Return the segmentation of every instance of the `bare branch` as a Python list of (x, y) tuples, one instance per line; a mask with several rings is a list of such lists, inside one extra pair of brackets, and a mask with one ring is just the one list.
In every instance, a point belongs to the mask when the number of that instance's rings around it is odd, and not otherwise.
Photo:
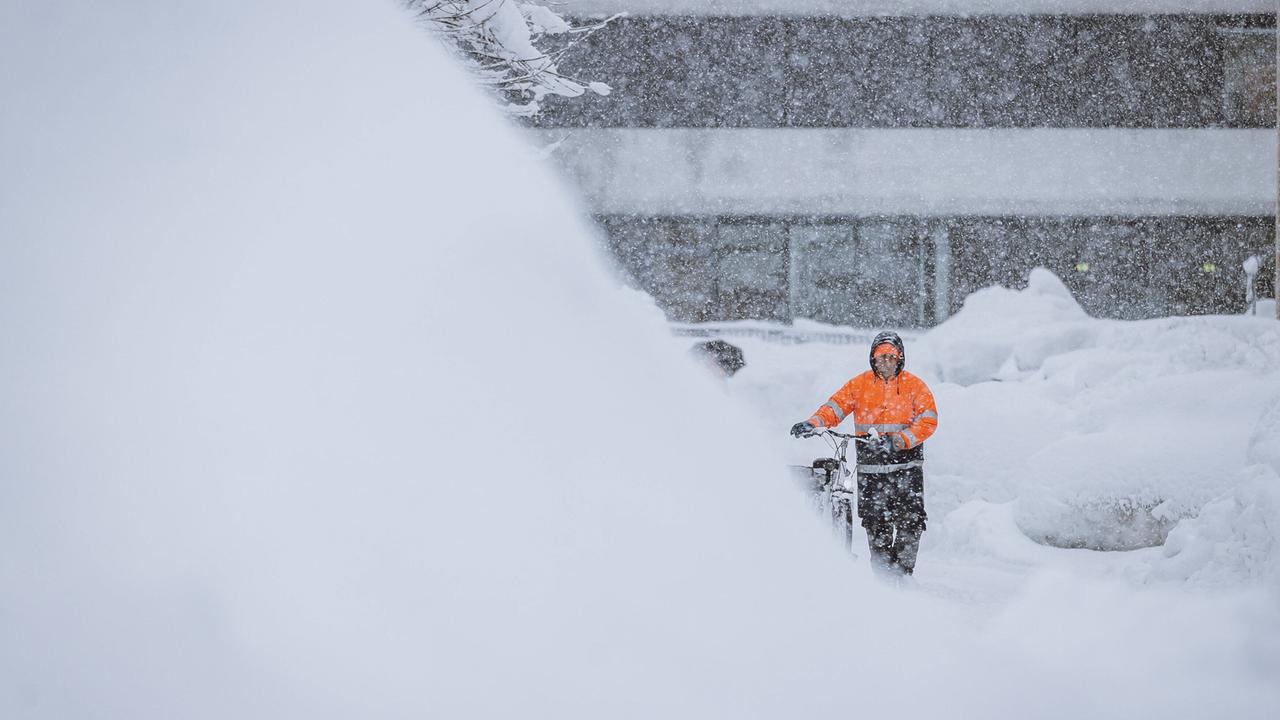
[[(469, 67), (479, 83), (493, 88), (505, 98), (507, 112), (521, 116), (537, 114), (541, 97), (552, 94), (575, 97), (589, 90), (603, 94), (608, 92), (608, 86), (574, 77), (559, 70), (558, 65), (575, 47), (625, 12), (585, 26), (574, 26), (542, 5), (516, 0), (403, 0), (415, 19), (440, 38)], [(552, 36), (572, 36), (549, 50), (539, 46)]]

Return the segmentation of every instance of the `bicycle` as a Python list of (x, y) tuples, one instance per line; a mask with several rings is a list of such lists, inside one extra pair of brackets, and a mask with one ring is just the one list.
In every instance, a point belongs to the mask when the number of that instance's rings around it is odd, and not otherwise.
[(847, 459), (847, 453), (850, 442), (875, 443), (879, 440), (874, 430), (871, 435), (851, 435), (824, 428), (820, 428), (802, 437), (822, 436), (832, 448), (834, 457), (817, 458), (808, 466), (791, 466), (812, 483), (809, 489), (814, 495), (815, 506), (818, 511), (831, 519), (833, 527), (843, 542), (848, 552), (856, 558), (858, 554), (853, 550), (854, 520), (854, 511), (857, 501), (857, 487), (855, 474), (851, 471)]

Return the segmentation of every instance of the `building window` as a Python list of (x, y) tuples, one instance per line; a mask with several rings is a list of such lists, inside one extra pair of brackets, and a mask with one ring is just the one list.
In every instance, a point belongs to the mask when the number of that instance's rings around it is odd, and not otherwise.
[(1218, 28), (1224, 46), (1222, 104), (1225, 124), (1234, 127), (1274, 127), (1276, 119), (1276, 52), (1274, 28)]

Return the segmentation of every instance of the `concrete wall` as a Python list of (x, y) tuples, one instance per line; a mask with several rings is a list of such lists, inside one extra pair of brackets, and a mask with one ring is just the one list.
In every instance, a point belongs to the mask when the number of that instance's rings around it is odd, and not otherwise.
[(966, 215), (1271, 215), (1276, 200), (1276, 132), (1259, 129), (857, 129), (680, 129), (590, 128), (533, 131), (542, 144), (563, 140), (553, 157), (583, 191), (591, 211), (598, 214), (686, 215), (729, 214), (782, 215), (807, 214), (844, 215), (891, 214), (927, 216)]

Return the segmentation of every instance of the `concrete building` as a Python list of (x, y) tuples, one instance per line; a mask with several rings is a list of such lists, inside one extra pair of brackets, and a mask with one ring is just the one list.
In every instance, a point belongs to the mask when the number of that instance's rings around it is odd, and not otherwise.
[(903, 2), (837, 2), (826, 0), (580, 0), (567, 11), (583, 16), (631, 10), (577, 47), (561, 69), (614, 86), (611, 96), (549, 101), (533, 132), (561, 144), (555, 155), (579, 184), (622, 267), (677, 321), (802, 318), (862, 326), (924, 327), (946, 318), (974, 290), (994, 282), (1017, 287), (1036, 264), (1055, 270), (1094, 316), (1127, 318), (1243, 310), (1245, 299), (1243, 261), (1255, 253), (1267, 259), (1262, 283), (1273, 283), (1276, 174), (1275, 7), (1256, 0), (1020, 0), (907, 0)]

